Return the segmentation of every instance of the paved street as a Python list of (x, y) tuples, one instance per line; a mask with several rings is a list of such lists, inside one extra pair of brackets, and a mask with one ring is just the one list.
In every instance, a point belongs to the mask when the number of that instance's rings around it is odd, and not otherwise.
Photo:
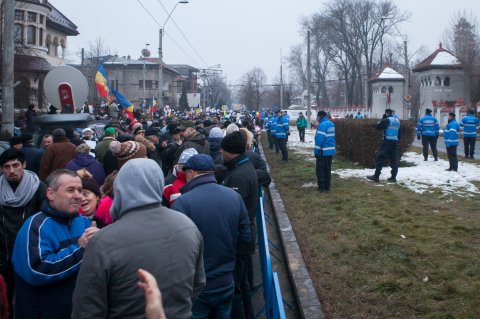
[[(437, 144), (437, 150), (440, 152), (446, 153), (446, 149), (443, 137), (441, 135), (438, 139)], [(464, 147), (463, 140), (460, 140), (459, 144), (457, 148), (457, 154), (461, 157), (465, 156), (464, 155)], [(480, 157), (480, 141), (476, 140), (475, 151), (475, 156), (478, 160)], [(419, 140), (415, 138), (415, 139), (412, 145), (421, 148), (422, 146), (421, 140)], [(431, 156), (431, 151), (429, 148), (429, 153)]]

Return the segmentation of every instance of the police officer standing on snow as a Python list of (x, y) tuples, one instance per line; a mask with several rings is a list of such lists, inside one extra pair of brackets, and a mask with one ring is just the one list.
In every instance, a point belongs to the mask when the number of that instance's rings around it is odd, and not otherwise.
[(480, 124), (479, 119), (474, 116), (474, 110), (467, 110), (467, 116), (463, 117), (459, 124), (464, 128), (463, 132), (464, 142), (464, 146), (465, 158), (469, 158), (473, 159), (474, 157), (476, 138), (477, 134), (477, 130)]
[(432, 110), (427, 108), (425, 116), (421, 117), (418, 122), (416, 131), (418, 140), (422, 139), (424, 161), (427, 161), (428, 157), (428, 146), (430, 145), (432, 152), (435, 161), (438, 161), (437, 142), (438, 137), (439, 133), (439, 123), (437, 119), (432, 115)]
[(319, 123), (317, 129), (315, 137), (315, 143), (314, 154), (316, 158), (316, 172), (319, 192), (323, 192), (330, 191), (332, 157), (336, 152), (335, 145), (335, 126), (333, 122), (328, 119), (326, 111), (318, 111), (317, 119)]
[(444, 133), (444, 139), (446, 147), (449, 163), (449, 167), (447, 171), (458, 171), (457, 147), (459, 143), (459, 136), (460, 126), (455, 118), (455, 113), (451, 112), (448, 115), (448, 123), (445, 128)]
[(396, 182), (396, 176), (398, 172), (398, 147), (400, 135), (399, 133), (400, 125), (400, 121), (393, 116), (393, 111), (390, 109), (386, 109), (382, 120), (375, 125), (376, 129), (384, 131), (384, 138), (378, 155), (376, 159), (376, 165), (375, 174), (367, 177), (369, 179), (376, 182), (379, 182), (379, 177), (385, 161), (389, 157), (391, 168), (391, 177), (386, 180), (390, 182)]

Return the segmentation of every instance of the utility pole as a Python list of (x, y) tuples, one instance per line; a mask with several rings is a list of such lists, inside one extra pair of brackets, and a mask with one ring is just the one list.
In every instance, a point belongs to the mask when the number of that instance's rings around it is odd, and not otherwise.
[(163, 55), (162, 42), (163, 30), (161, 27), (159, 30), (159, 66), (158, 87), (158, 99), (157, 104), (159, 109), (163, 108)]
[(307, 121), (308, 127), (310, 130), (311, 126), (311, 66), (310, 45), (310, 31), (307, 31)]
[(281, 50), (280, 53), (280, 88), (280, 109), (283, 109), (283, 89), (284, 91), (283, 82), (283, 64)]
[[(410, 82), (410, 73), (408, 61), (407, 42), (407, 37), (405, 34), (404, 43), (404, 52), (405, 66), (404, 70), (405, 86), (405, 93), (403, 99), (403, 104), (405, 109), (405, 105), (407, 102), (407, 99), (406, 101), (407, 96), (410, 96), (410, 92), (409, 88)], [(410, 105), (407, 109), (407, 119), (410, 119), (410, 107), (411, 109)], [(408, 103), (410, 103), (410, 101), (408, 101)], [(404, 111), (404, 115), (405, 117), (405, 113)]]
[(7, 137), (13, 136), (14, 132), (14, 89), (13, 85), (14, 75), (14, 20), (15, 0), (3, 0), (3, 42), (2, 65), (2, 123), (0, 135)]

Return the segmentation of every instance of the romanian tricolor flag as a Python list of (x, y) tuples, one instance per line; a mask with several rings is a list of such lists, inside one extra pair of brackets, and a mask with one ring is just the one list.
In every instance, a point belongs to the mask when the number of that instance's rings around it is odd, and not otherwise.
[(156, 102), (155, 98), (152, 97), (152, 106), (151, 111), (152, 109), (152, 114), (156, 112), (157, 108), (157, 100)]
[(133, 122), (134, 118), (133, 114), (134, 108), (134, 107), (132, 103), (126, 98), (121, 94), (119, 92), (112, 88), (111, 90), (116, 99), (120, 109), (126, 112), (127, 115)]
[(105, 98), (108, 102), (109, 97), (110, 89), (108, 83), (108, 79), (106, 75), (105, 71), (103, 67), (103, 64), (99, 64), (97, 72), (95, 77), (95, 81), (96, 87), (101, 97)]

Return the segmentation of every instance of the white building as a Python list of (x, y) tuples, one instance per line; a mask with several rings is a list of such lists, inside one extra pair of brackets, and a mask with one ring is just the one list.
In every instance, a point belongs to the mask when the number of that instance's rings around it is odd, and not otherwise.
[(408, 103), (406, 106), (403, 100), (403, 93), (405, 80), (403, 75), (394, 70), (391, 66), (387, 65), (383, 67), (383, 69), (371, 77), (369, 81), (372, 87), (372, 103), (371, 118), (381, 118), (385, 112), (385, 109), (389, 108), (395, 110), (395, 112), (400, 119), (409, 119)]

